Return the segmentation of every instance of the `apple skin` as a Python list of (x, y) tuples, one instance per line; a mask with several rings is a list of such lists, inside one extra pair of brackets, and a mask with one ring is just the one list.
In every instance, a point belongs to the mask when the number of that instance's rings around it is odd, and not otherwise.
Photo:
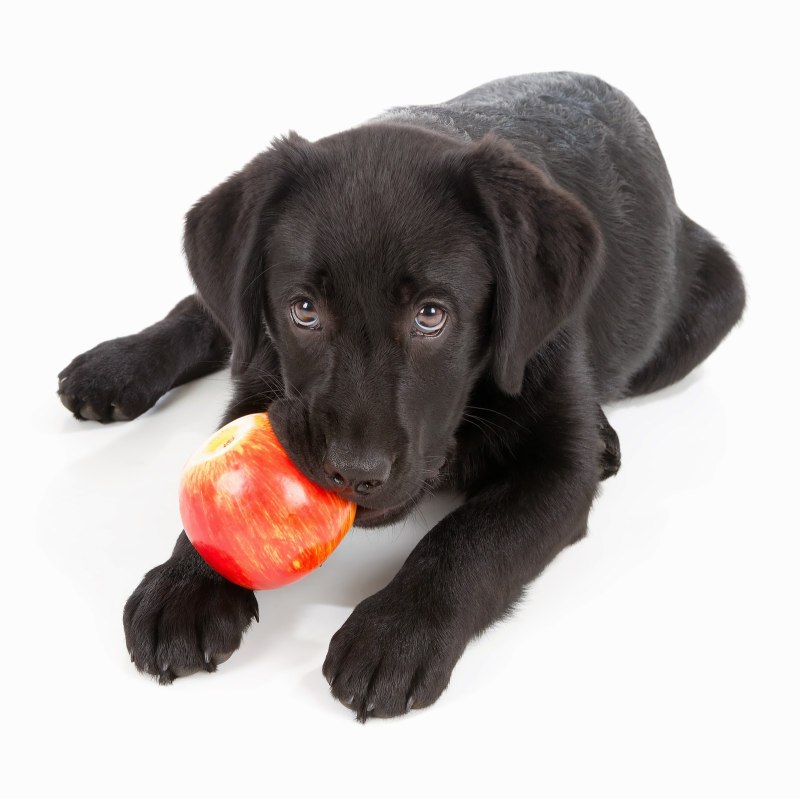
[(337, 546), (353, 523), (357, 506), (307, 479), (292, 462), (276, 437), (266, 413), (255, 413), (238, 419), (221, 428), (189, 459), (182, 474), (179, 497), (180, 511), (185, 531), (196, 550), (212, 568), (232, 582), (250, 589), (276, 588), (301, 578), (322, 563)]

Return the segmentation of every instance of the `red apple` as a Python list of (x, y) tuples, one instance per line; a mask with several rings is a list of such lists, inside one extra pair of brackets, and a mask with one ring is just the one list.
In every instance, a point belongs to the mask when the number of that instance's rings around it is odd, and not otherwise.
[(332, 552), (352, 525), (357, 506), (309, 481), (293, 464), (274, 434), (267, 413), (256, 413), (235, 420), (214, 433), (185, 465), (180, 486), (180, 511), (186, 533), (198, 552), (212, 568), (234, 583), (253, 589), (275, 588), (298, 579), (320, 565)]

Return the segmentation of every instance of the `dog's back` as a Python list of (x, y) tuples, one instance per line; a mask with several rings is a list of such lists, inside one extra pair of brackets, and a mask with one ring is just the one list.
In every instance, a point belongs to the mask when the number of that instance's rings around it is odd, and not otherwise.
[(567, 71), (516, 76), (492, 81), (441, 104), (392, 109), (372, 122), (426, 126), (459, 139), (476, 140), (491, 132), (501, 136), (563, 188), (575, 194), (597, 219), (604, 234), (604, 269), (581, 319), (602, 399), (606, 400), (658, 389), (684, 376), (710, 353), (740, 317), (744, 306), (744, 288), (737, 267), (712, 235), (686, 217), (677, 206), (667, 167), (649, 124), (625, 94), (596, 77)]

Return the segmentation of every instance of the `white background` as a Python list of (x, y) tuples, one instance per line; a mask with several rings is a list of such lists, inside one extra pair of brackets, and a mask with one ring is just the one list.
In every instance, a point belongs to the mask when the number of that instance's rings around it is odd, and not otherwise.
[[(16, 796), (314, 795), (779, 796), (798, 796), (798, 637), (797, 404), (797, 163), (796, 42), (782, 4), (721, 4), (494, 3), (368, 5), (235, 3), (25, 3), (1, 14), (2, 191), (3, 460), (2, 685), (3, 793)], [(330, 695), (320, 671), (329, 639), (359, 600), (386, 583), (425, 529), (421, 518), (378, 532), (354, 531), (321, 569), (293, 587), (260, 595), (261, 617), (238, 653), (214, 675), (199, 675), (164, 688), (133, 671), (124, 644), (120, 610), (145, 571), (167, 557), (180, 527), (175, 493), (181, 465), (217, 423), (231, 388), (225, 373), (174, 391), (147, 415), (130, 424), (104, 426), (72, 420), (55, 397), (56, 375), (74, 356), (104, 339), (136, 331), (154, 321), (191, 290), (180, 248), (182, 216), (191, 203), (289, 128), (313, 139), (358, 123), (393, 105), (441, 101), (497, 76), (564, 68), (598, 74), (627, 92), (650, 120), (670, 166), (680, 205), (726, 244), (743, 269), (750, 295), (746, 319), (702, 367), (677, 387), (609, 410), (622, 442), (623, 468), (595, 504), (588, 539), (560, 556), (537, 582), (514, 617), (468, 648), (443, 698), (431, 709), (361, 726)], [(447, 510), (447, 497), (424, 508), (429, 525)]]

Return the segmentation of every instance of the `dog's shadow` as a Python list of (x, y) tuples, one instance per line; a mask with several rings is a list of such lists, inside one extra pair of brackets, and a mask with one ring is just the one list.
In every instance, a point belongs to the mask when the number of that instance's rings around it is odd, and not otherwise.
[(310, 646), (316, 650), (321, 640), (326, 642), (341, 625), (358, 602), (384, 587), (398, 571), (412, 549), (428, 530), (458, 503), (454, 495), (443, 494), (426, 500), (411, 517), (395, 525), (380, 529), (351, 531), (325, 563), (302, 580), (276, 590), (258, 592), (262, 623), (250, 632), (247, 652), (241, 652), (243, 664), (250, 658), (259, 658), (266, 650), (278, 654), (278, 659), (285, 662), (288, 649), (279, 654), (280, 643), (291, 639), (296, 656), (302, 657), (302, 650)]
[[(89, 621), (77, 635), (97, 635), (107, 660), (129, 670), (121, 620), (123, 603), (149, 568), (167, 559), (181, 526), (177, 500), (178, 481), (185, 460), (217, 425), (231, 386), (224, 374), (208, 377), (170, 391), (151, 411), (133, 422), (107, 425), (72, 420), (54, 404), (52, 427), (53, 445), (79, 452), (47, 487), (43, 504), (37, 511), (41, 550), (47, 553), (66, 582), (85, 604)], [(424, 501), (411, 517), (393, 526), (374, 530), (352, 530), (325, 564), (298, 582), (276, 590), (258, 592), (261, 622), (250, 629), (241, 649), (224, 670), (263, 669), (266, 660), (273, 669), (314, 668), (308, 684), (317, 685), (319, 668), (330, 638), (358, 602), (388, 584), (420, 538), (459, 503), (459, 497), (445, 493)], [(616, 404), (609, 410), (612, 421), (626, 408), (632, 410), (687, 392), (699, 378), (696, 374), (663, 391)]]

